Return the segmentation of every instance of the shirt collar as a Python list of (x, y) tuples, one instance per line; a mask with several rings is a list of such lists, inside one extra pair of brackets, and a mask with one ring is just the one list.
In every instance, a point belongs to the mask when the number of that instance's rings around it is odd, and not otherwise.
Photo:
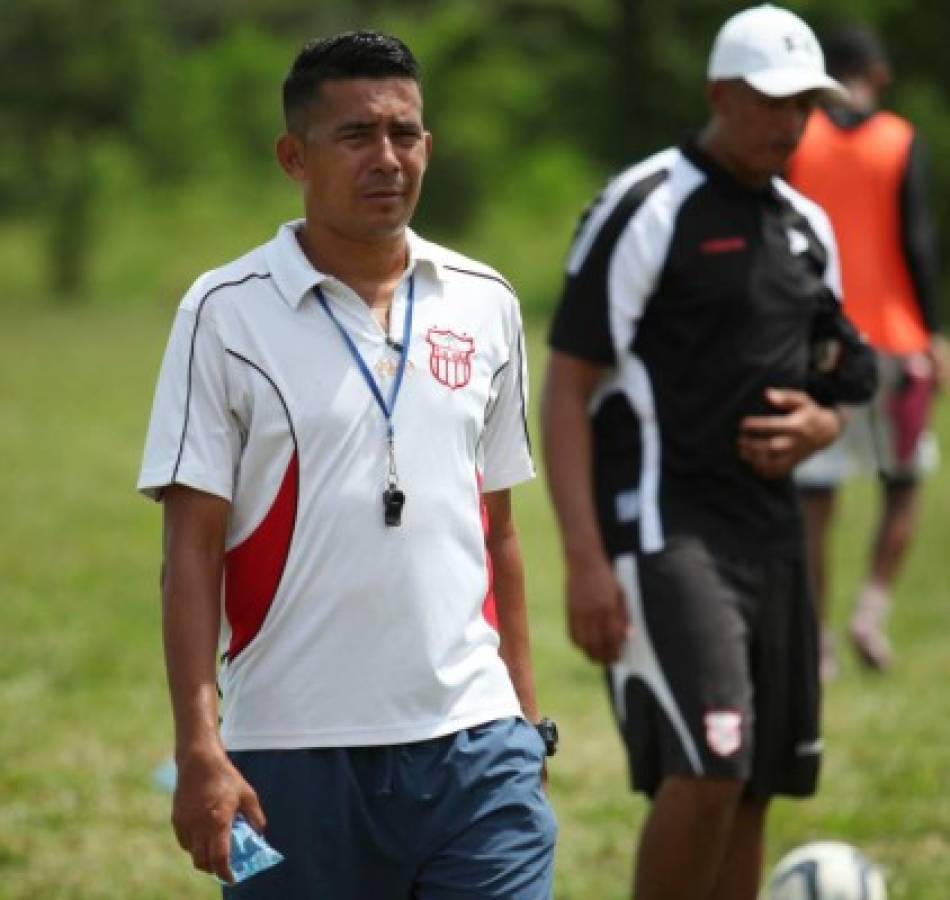
[[(327, 281), (332, 280), (333, 276), (315, 269), (301, 248), (297, 236), (304, 223), (303, 218), (282, 224), (275, 237), (264, 248), (269, 267), (281, 295), (292, 308), (297, 309), (308, 292)], [(407, 270), (414, 272), (421, 266), (427, 267), (437, 280), (444, 281), (445, 272), (438, 253), (438, 248), (407, 228), (406, 232), (409, 255)]]
[(754, 188), (744, 183), (720, 164), (698, 144), (698, 138), (690, 138), (681, 147), (681, 152), (689, 161), (712, 180), (732, 191), (750, 198), (768, 198), (775, 196), (774, 183), (774, 178), (761, 188)]
[(409, 263), (408, 267), (410, 271), (415, 271), (418, 265), (422, 265), (428, 268), (436, 279), (445, 282), (447, 275), (441, 257), (438, 246), (422, 238), (411, 229), (407, 228), (407, 240), (409, 251)]

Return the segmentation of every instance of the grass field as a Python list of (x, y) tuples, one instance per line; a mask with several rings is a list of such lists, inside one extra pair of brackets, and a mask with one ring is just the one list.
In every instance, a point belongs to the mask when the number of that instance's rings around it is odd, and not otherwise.
[[(170, 750), (170, 725), (161, 660), (157, 582), (160, 510), (132, 493), (147, 412), (171, 311), (169, 310), (7, 311), (0, 332), (0, 489), (6, 509), (0, 523), (0, 900), (212, 898), (217, 894), (209, 878), (193, 872), (167, 826), (169, 799), (150, 785), (150, 773)], [(946, 689), (950, 596), (947, 532), (950, 528), (950, 474), (930, 482), (923, 505), (921, 531), (898, 592), (894, 631), (901, 654), (898, 667), (889, 678), (869, 677), (846, 657), (843, 675), (829, 689), (824, 710), (827, 751), (821, 794), (809, 803), (777, 803), (770, 828), (769, 861), (808, 839), (834, 837), (858, 844), (887, 867), (891, 900), (945, 900), (950, 891), (950, 692)], [(551, 765), (550, 791), (561, 825), (556, 895), (563, 900), (620, 900), (627, 897), (633, 838), (645, 805), (626, 790), (624, 765), (607, 712), (600, 674), (567, 645), (562, 625), (560, 571), (553, 521), (540, 481), (517, 493), (517, 509), (527, 563), (536, 665), (543, 710), (560, 720), (564, 748)], [(856, 586), (872, 518), (873, 486), (861, 485), (846, 492), (834, 553), (835, 600), (839, 621)], [(950, 417), (943, 407), (938, 418), (945, 448), (950, 447)], [(544, 350), (537, 338), (533, 351), (536, 388)]]

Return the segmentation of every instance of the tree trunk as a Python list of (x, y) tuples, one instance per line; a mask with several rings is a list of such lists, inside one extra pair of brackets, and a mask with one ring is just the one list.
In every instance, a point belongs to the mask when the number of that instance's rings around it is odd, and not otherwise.
[(94, 234), (94, 206), (97, 184), (90, 152), (82, 141), (75, 139), (64, 143), (61, 152), (55, 154), (52, 165), (54, 170), (47, 184), (49, 192), (46, 204), (46, 233), (47, 263), (51, 288), (58, 302), (75, 302), (87, 287), (89, 266)]

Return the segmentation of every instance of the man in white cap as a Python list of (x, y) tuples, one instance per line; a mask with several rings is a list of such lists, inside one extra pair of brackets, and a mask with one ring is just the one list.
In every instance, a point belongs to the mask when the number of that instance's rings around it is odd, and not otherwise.
[(754, 900), (758, 893), (767, 807), (773, 795), (809, 796), (816, 788), (820, 756), (817, 630), (808, 591), (800, 515), (790, 474), (796, 463), (833, 441), (842, 427), (838, 403), (864, 402), (876, 384), (873, 354), (841, 313), (836, 250), (829, 222), (821, 210), (776, 177), (797, 145), (810, 109), (822, 93), (844, 90), (825, 73), (821, 49), (808, 26), (789, 11), (765, 5), (744, 11), (727, 21), (716, 38), (708, 68), (709, 121), (696, 139), (632, 166), (611, 182), (584, 216), (569, 255), (564, 292), (550, 335), (551, 354), (542, 412), (548, 478), (562, 533), (567, 575), (567, 611), (570, 636), (592, 661), (608, 665), (609, 694), (629, 758), (633, 787), (654, 800), (640, 839), (633, 889), (636, 900)]

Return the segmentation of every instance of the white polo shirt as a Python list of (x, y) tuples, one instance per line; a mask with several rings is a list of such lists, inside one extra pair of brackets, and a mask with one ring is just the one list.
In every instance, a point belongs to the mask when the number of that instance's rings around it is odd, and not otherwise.
[(177, 482), (231, 501), (222, 602), (222, 737), (230, 750), (384, 744), (423, 740), (521, 711), (484, 607), (490, 587), (479, 493), (508, 488), (533, 476), (526, 427), (526, 370), (522, 329), (516, 296), (497, 272), (409, 233), (410, 260), (392, 305), (390, 342), (401, 340), (410, 280), (415, 294), (407, 366), (393, 416), (399, 484), (407, 498), (399, 528), (384, 525), (382, 499), (388, 472), (386, 420), (334, 322), (315, 298), (317, 285), (351, 337), (387, 399), (399, 356), (365, 304), (348, 286), (312, 268), (295, 238), (301, 222), (284, 225), (273, 240), (234, 262), (200, 277), (181, 302), (159, 376), (138, 488), (155, 499), (164, 487)]

